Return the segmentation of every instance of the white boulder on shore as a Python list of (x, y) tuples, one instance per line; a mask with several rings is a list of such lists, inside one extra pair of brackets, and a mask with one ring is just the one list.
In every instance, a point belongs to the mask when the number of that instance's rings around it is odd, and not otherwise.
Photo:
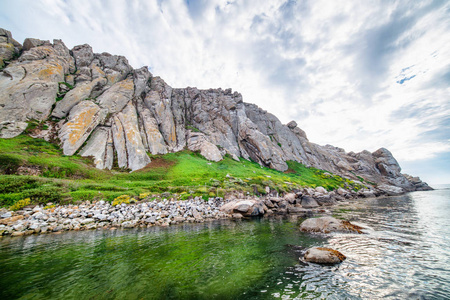
[(251, 216), (255, 216), (264, 215), (268, 210), (267, 206), (263, 202), (259, 200), (234, 200), (222, 206), (222, 207), (219, 209), (227, 214), (240, 214), (247, 217)]

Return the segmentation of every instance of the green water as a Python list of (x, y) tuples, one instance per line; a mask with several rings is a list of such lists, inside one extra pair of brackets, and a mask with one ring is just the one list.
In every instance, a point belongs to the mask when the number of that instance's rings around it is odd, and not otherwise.
[(109, 231), (71, 232), (55, 235), (32, 236), (21, 238), (3, 238), (0, 242), (0, 299), (189, 299), (252, 299), (271, 298), (277, 291), (277, 280), (288, 268), (298, 264), (298, 255), (288, 244), (305, 246), (320, 245), (322, 241), (320, 237), (310, 237), (299, 232), (297, 222), (278, 219), (263, 219), (248, 221), (226, 221), (161, 228)]
[[(415, 192), (403, 196), (362, 200), (336, 210), (336, 214), (365, 228), (365, 234), (336, 233), (325, 236), (303, 234), (298, 229), (299, 220), (278, 218), (241, 221), (220, 221), (212, 223), (190, 224), (160, 228), (108, 231), (104, 230), (10, 238), (0, 238), (0, 299), (238, 299), (450, 299), (450, 185), (443, 188), (428, 192)], [(323, 266), (298, 261), (301, 249), (289, 245), (330, 247), (343, 253), (347, 258), (343, 263), (333, 266)]]

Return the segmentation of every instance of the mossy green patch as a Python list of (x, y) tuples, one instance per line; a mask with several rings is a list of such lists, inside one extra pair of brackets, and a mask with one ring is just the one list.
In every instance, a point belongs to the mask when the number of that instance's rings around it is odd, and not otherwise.
[[(0, 175), (0, 206), (9, 206), (22, 199), (29, 198), (35, 203), (62, 203), (84, 200), (105, 199), (112, 202), (117, 196), (128, 195), (134, 198), (144, 193), (149, 198), (166, 193), (166, 197), (177, 197), (184, 199), (195, 196), (200, 196), (206, 199), (213, 196), (222, 196), (231, 191), (237, 190), (252, 194), (266, 194), (266, 187), (282, 193), (306, 187), (322, 186), (329, 191), (340, 187), (357, 189), (361, 187), (352, 181), (315, 168), (308, 168), (298, 162), (288, 161), (289, 172), (281, 172), (261, 166), (256, 163), (242, 159), (238, 162), (227, 155), (220, 162), (209, 162), (198, 153), (187, 151), (163, 155), (150, 155), (152, 162), (143, 169), (131, 173), (120, 170), (100, 170), (95, 168), (91, 160), (77, 155), (65, 156), (57, 145), (38, 139), (34, 139), (25, 135), (11, 139), (0, 139), (0, 172), (5, 175)], [(18, 171), (23, 168), (37, 170), (39, 176), (17, 176)]]

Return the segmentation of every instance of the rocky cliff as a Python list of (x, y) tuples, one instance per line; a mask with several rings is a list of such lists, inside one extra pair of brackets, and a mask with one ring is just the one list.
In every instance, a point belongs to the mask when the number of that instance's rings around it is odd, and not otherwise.
[(162, 79), (151, 74), (146, 67), (133, 70), (125, 57), (106, 53), (96, 54), (88, 44), (68, 49), (61, 40), (45, 41), (27, 38), (22, 45), (13, 39), (9, 31), (0, 28), (0, 138), (12, 138), (22, 133), (27, 127), (30, 120), (45, 122), (45, 130), (35, 132), (35, 136), (58, 141), (65, 155), (77, 154), (93, 157), (96, 167), (109, 170), (115, 165), (137, 171), (151, 162), (147, 153), (162, 154), (187, 149), (200, 152), (207, 160), (218, 161), (228, 154), (237, 160), (241, 157), (280, 171), (288, 171), (287, 161), (294, 161), (377, 186), (380, 190), (393, 194), (406, 191), (429, 189), (428, 185), (416, 177), (401, 174), (400, 166), (390, 152), (383, 148), (373, 152), (347, 153), (343, 149), (328, 145), (322, 146), (310, 142), (294, 120), (285, 126), (273, 115), (252, 104), (244, 103), (240, 93), (220, 89), (172, 88)]

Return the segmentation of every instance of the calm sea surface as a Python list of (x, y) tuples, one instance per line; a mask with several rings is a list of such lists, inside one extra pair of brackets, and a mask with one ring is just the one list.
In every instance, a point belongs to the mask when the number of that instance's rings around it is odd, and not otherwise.
[[(439, 186), (437, 191), (411, 193), (403, 196), (360, 201), (353, 205), (337, 208), (334, 213), (366, 228), (364, 235), (340, 234), (325, 236), (311, 236), (298, 231), (298, 220), (276, 218), (235, 222), (231, 221), (184, 225), (162, 228), (108, 231), (69, 232), (61, 234), (0, 239), (0, 299), (294, 299), (450, 299), (450, 186)], [(347, 260), (337, 266), (322, 266), (299, 262), (298, 257), (304, 249), (313, 246), (329, 246), (347, 255)]]

